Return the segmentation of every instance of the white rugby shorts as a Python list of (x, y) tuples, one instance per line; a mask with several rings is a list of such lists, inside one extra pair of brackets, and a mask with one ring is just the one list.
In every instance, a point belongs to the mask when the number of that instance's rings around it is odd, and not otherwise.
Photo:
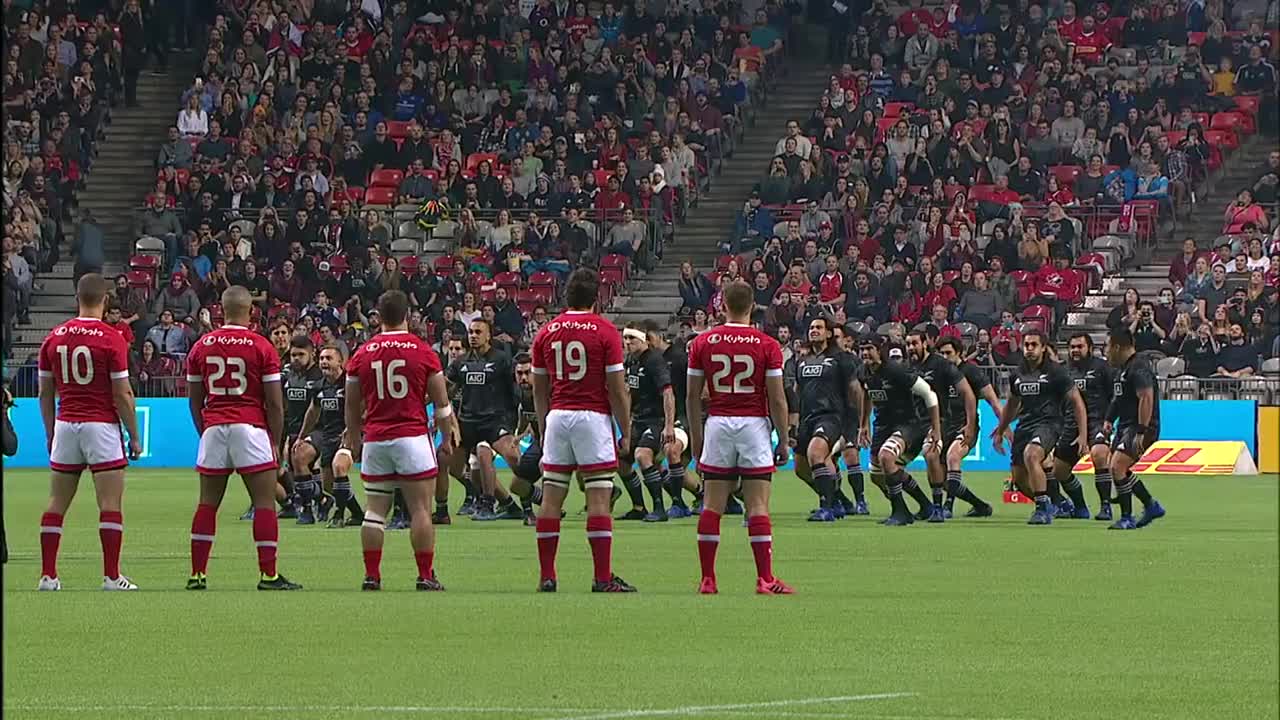
[(700, 471), (728, 475), (759, 476), (770, 475), (774, 472), (772, 426), (768, 418), (758, 417), (709, 416), (706, 421), (702, 453), (698, 461)]
[(610, 475), (617, 470), (616, 440), (611, 416), (597, 412), (581, 410), (551, 410), (547, 415), (545, 436), (542, 445), (542, 468), (545, 475), (552, 478), (567, 479), (576, 471), (587, 477), (598, 477)]
[(368, 484), (423, 481), (436, 478), (438, 471), (433, 435), (425, 434), (387, 440), (364, 442), (361, 460), (361, 480)]
[(122, 432), (118, 424), (101, 422), (69, 422), (57, 420), (55, 424), (53, 443), (50, 455), (50, 468), (55, 472), (78, 473), (87, 468), (92, 472), (102, 472), (125, 468), (127, 464)]
[(280, 468), (267, 429), (244, 423), (234, 423), (206, 427), (200, 439), (196, 467), (197, 472), (203, 475), (224, 476), (237, 471), (241, 476)]

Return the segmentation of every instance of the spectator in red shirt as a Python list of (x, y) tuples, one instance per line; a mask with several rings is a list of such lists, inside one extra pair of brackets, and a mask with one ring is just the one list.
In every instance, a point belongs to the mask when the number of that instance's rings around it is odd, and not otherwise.
[(825, 261), (826, 271), (819, 279), (819, 298), (821, 303), (843, 307), (846, 297), (844, 289), (844, 277), (839, 268), (839, 259), (835, 254), (826, 255)]
[(132, 328), (129, 323), (123, 322), (121, 308), (115, 305), (110, 305), (106, 311), (104, 321), (119, 332), (131, 348), (134, 344), (135, 336)]
[(946, 305), (939, 303), (931, 306), (929, 323), (937, 329), (939, 338), (952, 337), (950, 338), (961, 339), (961, 334), (959, 328), (955, 325), (951, 323), (948, 317), (949, 310)]
[(1068, 35), (1062, 30), (1063, 38), (1071, 45), (1073, 60), (1081, 60), (1090, 66), (1097, 64), (1112, 44), (1108, 37), (1104, 28), (1098, 27), (1093, 15), (1086, 15), (1081, 18), (1079, 28), (1076, 32)]
[(944, 306), (949, 312), (957, 300), (956, 292), (950, 285), (946, 284), (943, 274), (935, 271), (928, 280), (929, 289), (925, 294), (923, 300), (925, 305), (930, 308), (940, 305)]
[(1005, 175), (999, 175), (994, 178), (994, 187), (989, 194), (990, 201), (997, 204), (1008, 205), (1020, 202), (1020, 195), (1015, 191), (1009, 188), (1009, 178)]
[(783, 282), (775, 294), (786, 293), (807, 297), (812, 292), (812, 286), (806, 274), (803, 262), (796, 262), (791, 265)]
[(1015, 318), (1011, 311), (1006, 310), (1001, 313), (1001, 319), (999, 325), (992, 330), (992, 347), (997, 360), (1002, 364), (1008, 363), (1021, 346), (1022, 337), (1016, 326)]

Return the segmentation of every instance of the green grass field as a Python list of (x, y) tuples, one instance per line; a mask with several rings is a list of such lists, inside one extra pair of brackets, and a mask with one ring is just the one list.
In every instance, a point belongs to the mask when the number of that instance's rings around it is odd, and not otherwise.
[[(220, 515), (208, 593), (186, 593), (189, 525), (197, 488), (191, 473), (133, 471), (126, 496), (124, 566), (142, 592), (104, 595), (92, 489), (84, 486), (66, 524), (60, 565), (63, 593), (35, 593), (39, 570), (37, 523), (48, 490), (44, 472), (10, 471), (4, 477), (4, 507), (11, 557), (4, 574), (4, 715), (21, 718), (334, 718), (407, 717), (584, 720), (623, 718), (867, 718), (892, 719), (1277, 718), (1278, 646), (1278, 478), (1160, 478), (1148, 483), (1171, 514), (1147, 530), (1115, 534), (1094, 521), (1060, 522), (1049, 528), (1026, 527), (1027, 506), (1000, 506), (994, 519), (888, 529), (874, 524), (888, 503), (872, 496), (873, 516), (817, 526), (803, 522), (813, 498), (792, 476), (778, 477), (774, 526), (776, 571), (799, 591), (793, 597), (757, 597), (745, 530), (729, 517), (722, 530), (719, 597), (698, 597), (694, 519), (658, 525), (619, 523), (615, 538), (615, 568), (641, 591), (630, 596), (589, 594), (590, 565), (581, 516), (570, 513), (560, 554), (561, 593), (536, 595), (537, 564), (532, 530), (515, 523), (479, 524), (459, 519), (439, 533), (438, 571), (448, 593), (416, 593), (407, 531), (389, 533), (381, 594), (362, 594), (358, 531), (283, 526), (280, 569), (307, 587), (302, 593), (258, 594), (250, 524), (236, 521), (245, 504), (243, 490), (232, 489)], [(999, 500), (999, 476), (970, 474), (966, 479), (981, 495)]]

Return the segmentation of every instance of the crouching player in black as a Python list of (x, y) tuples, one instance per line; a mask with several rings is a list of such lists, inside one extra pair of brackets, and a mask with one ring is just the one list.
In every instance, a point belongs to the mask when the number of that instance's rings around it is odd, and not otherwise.
[(943, 338), (937, 341), (935, 354), (955, 366), (963, 377), (975, 398), (972, 419), (968, 415), (968, 405), (955, 383), (951, 386), (943, 403), (948, 406), (948, 420), (943, 429), (943, 442), (941, 446), (945, 451), (945, 482), (948, 495), (944, 508), (944, 516), (951, 517), (955, 500), (959, 498), (972, 505), (965, 517), (990, 517), (993, 512), (992, 506), (974, 494), (963, 482), (962, 461), (973, 448), (980, 429), (980, 423), (976, 405), (977, 397), (985, 400), (998, 419), (1002, 412), (1001, 403), (984, 370), (971, 363), (963, 362), (963, 349), (960, 341), (954, 338)]
[[(1065, 426), (1054, 451), (1054, 475), (1049, 481), (1049, 495), (1057, 507), (1056, 517), (1060, 519), (1088, 519), (1090, 515), (1084, 496), (1082, 484), (1073, 472), (1074, 465), (1088, 452), (1094, 462), (1095, 480), (1101, 504), (1098, 514), (1099, 519), (1111, 520), (1110, 496), (1111, 486), (1109, 463), (1109, 436), (1104, 427), (1106, 413), (1111, 403), (1113, 391), (1113, 374), (1107, 362), (1094, 356), (1092, 337), (1086, 333), (1075, 333), (1069, 339), (1069, 353), (1066, 368), (1085, 404), (1087, 421), (1086, 436), (1090, 445), (1079, 448), (1075, 443), (1078, 435), (1074, 415), (1064, 407)], [(1067, 497), (1062, 497), (1061, 491), (1066, 491)]]
[[(947, 483), (946, 453), (956, 439), (967, 445), (971, 444), (976, 433), (976, 397), (965, 375), (951, 362), (930, 350), (929, 340), (924, 330), (913, 330), (906, 335), (907, 347), (915, 372), (928, 383), (940, 401), (940, 411), (944, 435), (928, 437), (923, 445), (933, 508), (929, 515), (918, 515), (916, 519), (942, 523), (946, 519), (945, 498)], [(987, 504), (969, 494), (970, 501), (976, 510)]]
[(519, 392), (517, 439), (522, 438), (526, 435), (530, 436), (530, 444), (521, 454), (513, 470), (510, 492), (520, 498), (523, 509), (525, 526), (534, 526), (536, 522), (533, 507), (542, 503), (542, 489), (539, 483), (542, 475), (540, 465), (542, 456), (541, 439), (538, 433), (537, 415), (533, 400), (531, 356), (527, 353), (521, 353), (515, 357), (515, 377)]
[(626, 381), (630, 391), (632, 416), (630, 453), (619, 457), (619, 474), (626, 478), (633, 472), (632, 465), (639, 464), (644, 487), (648, 492), (653, 509), (644, 518), (644, 522), (664, 522), (669, 519), (665, 509), (662, 464), (666, 454), (665, 449), (675, 443), (675, 402), (669, 366), (662, 354), (649, 346), (647, 333), (633, 325), (623, 330), (624, 344), (628, 353), (626, 364)]
[(808, 482), (819, 496), (820, 505), (808, 519), (812, 522), (830, 522), (845, 516), (846, 510), (837, 499), (838, 477), (835, 463), (845, 442), (852, 442), (856, 436), (858, 413), (863, 403), (858, 359), (850, 353), (844, 352), (834, 341), (831, 322), (825, 317), (817, 317), (810, 322), (808, 331), (809, 353), (796, 360), (794, 380), (798, 402), (795, 463), (797, 475)]
[[(1159, 437), (1160, 403), (1156, 376), (1149, 361), (1137, 354), (1132, 333), (1123, 328), (1109, 333), (1107, 361), (1120, 372), (1115, 380), (1114, 397), (1106, 415), (1107, 421), (1116, 420), (1116, 431), (1111, 450), (1110, 465), (1121, 515), (1109, 529), (1127, 530), (1144, 527), (1165, 516), (1166, 510), (1151, 495), (1143, 482), (1131, 473), (1131, 467)], [(1135, 494), (1144, 505), (1142, 517), (1135, 522), (1132, 513), (1132, 499)]]
[[(837, 480), (836, 501), (847, 515), (870, 515), (865, 496), (865, 482), (860, 459), (861, 449), (856, 444), (856, 436), (846, 438), (842, 454), (845, 462), (848, 482), (854, 497), (850, 499), (843, 491), (840, 483), (838, 462), (833, 459), (837, 472)], [(857, 335), (850, 327), (836, 325), (833, 330), (837, 344), (842, 351), (851, 355), (859, 365), (861, 364), (856, 343)], [(854, 417), (861, 417), (857, 412)]]
[(1012, 479), (1020, 490), (1034, 496), (1036, 508), (1028, 522), (1033, 525), (1050, 525), (1057, 511), (1047, 491), (1047, 478), (1044, 465), (1050, 450), (1056, 446), (1063, 427), (1063, 410), (1069, 406), (1074, 414), (1077, 431), (1075, 445), (1086, 447), (1087, 420), (1084, 403), (1077, 388), (1064, 368), (1049, 358), (1045, 336), (1040, 331), (1030, 331), (1023, 336), (1023, 361), (1011, 379), (1010, 395), (999, 423), (992, 435), (995, 450), (1002, 455), (1009, 428), (1016, 418), (1018, 425), (1012, 437), (1011, 460)]
[[(891, 504), (891, 515), (881, 523), (890, 526), (905, 526), (915, 521), (902, 496), (908, 481), (915, 489), (914, 495), (923, 507), (931, 507), (932, 503), (907, 475), (905, 467), (921, 450), (926, 436), (942, 437), (941, 420), (937, 397), (927, 382), (902, 363), (888, 358), (889, 353), (895, 346), (889, 341), (878, 338), (866, 338), (861, 343), (860, 348), (863, 365), (863, 383), (867, 400), (861, 411), (858, 445), (870, 447), (872, 481), (884, 490)], [(875, 412), (874, 432), (871, 426), (871, 410), (874, 406)]]
[(668, 517), (672, 519), (688, 517), (694, 514), (685, 503), (682, 492), (687, 491), (694, 496), (695, 507), (700, 507), (703, 497), (702, 488), (696, 477), (685, 472), (692, 457), (686, 426), (686, 407), (688, 356), (685, 348), (669, 342), (656, 322), (646, 319), (640, 323), (640, 329), (644, 331), (650, 348), (659, 353), (667, 363), (675, 402), (675, 425), (674, 440), (665, 446), (667, 465), (663, 472), (663, 485), (671, 499), (671, 505), (667, 510)]
[(313, 464), (300, 466), (293, 462), (293, 447), (303, 437), (302, 424), (323, 381), (323, 374), (316, 362), (316, 349), (310, 337), (298, 334), (291, 339), (289, 353), (290, 363), (284, 370), (282, 384), (285, 403), (285, 435), (279, 457), (284, 460), (277, 490), (278, 496), (283, 488), (288, 499), (278, 516), (283, 519), (296, 517), (299, 524), (307, 525), (316, 523), (315, 501), (324, 499), (322, 489), (316, 481)]
[[(294, 444), (292, 459), (294, 468), (311, 468), (318, 460), (325, 485), (332, 487), (336, 505), (327, 527), (360, 526), (363, 521), (363, 511), (353, 491), (347, 474), (351, 458), (349, 449), (345, 454), (346, 465), (340, 472), (335, 469), (337, 455), (343, 451), (342, 444), (345, 428), (345, 359), (337, 346), (327, 345), (320, 352), (319, 366), (323, 379), (302, 422), (299, 440)], [(350, 516), (344, 521), (344, 514), (348, 511)]]

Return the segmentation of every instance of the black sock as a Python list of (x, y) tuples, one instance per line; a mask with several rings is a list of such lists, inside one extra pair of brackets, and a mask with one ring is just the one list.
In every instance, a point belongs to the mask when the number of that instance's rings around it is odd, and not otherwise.
[(1112, 497), (1112, 486), (1113, 488), (1112, 476), (1109, 470), (1103, 469), (1095, 469), (1095, 486), (1101, 505), (1105, 506), (1110, 504)]
[(397, 488), (393, 494), (393, 515), (402, 514), (407, 518), (410, 516), (401, 490)]
[(855, 466), (849, 469), (848, 474), (849, 484), (854, 495), (854, 499), (858, 502), (865, 502), (865, 479), (860, 466)]
[(543, 498), (543, 491), (541, 486), (535, 484), (531, 486), (531, 489), (528, 495), (528, 502), (532, 505), (541, 505)]
[(842, 506), (848, 506), (853, 504), (853, 501), (849, 499), (842, 489), (837, 488), (835, 492), (835, 496), (834, 498), (837, 503)]
[(1047, 511), (1052, 501), (1048, 494), (1037, 494), (1034, 499), (1037, 510), (1043, 511)]
[(1131, 473), (1124, 478), (1116, 482), (1115, 487), (1117, 495), (1117, 501), (1121, 509), (1121, 516), (1131, 518), (1132, 516), (1132, 503), (1135, 478)]
[(686, 468), (682, 465), (676, 465), (663, 470), (663, 485), (671, 499), (673, 507), (687, 507), (683, 498), (683, 488), (686, 472)]
[(922, 511), (932, 506), (930, 499), (919, 486), (915, 479), (908, 473), (904, 470), (901, 471), (906, 476), (902, 481), (902, 487), (905, 493), (909, 495), (919, 503)]
[(448, 515), (448, 505), (447, 501), (435, 500), (435, 515)]
[(903, 484), (906, 474), (902, 469), (893, 473), (885, 475), (885, 493), (891, 504), (891, 515), (901, 517), (910, 515), (909, 511), (903, 497)]
[(474, 499), (478, 495), (476, 487), (472, 484), (471, 471), (469, 464), (464, 469), (462, 477), (458, 479), (460, 484), (464, 487), (466, 497)]
[(650, 496), (653, 512), (660, 514), (665, 511), (661, 469), (656, 464), (642, 470), (643, 478), (643, 483)]
[(1133, 488), (1133, 495), (1137, 497), (1142, 503), (1144, 507), (1148, 507), (1152, 504), (1153, 500), (1152, 496), (1147, 489), (1143, 481), (1130, 473), (1130, 477), (1134, 477)]
[(1077, 507), (1085, 507), (1087, 503), (1085, 498), (1082, 484), (1073, 472), (1062, 485), (1066, 493)]
[(1061, 492), (1060, 485), (1056, 478), (1052, 474), (1048, 474), (1046, 478), (1047, 490), (1047, 494), (1054, 504), (1059, 505), (1064, 504), (1065, 499)]
[(354, 497), (348, 476), (334, 478), (334, 497), (338, 508), (346, 509)]
[(639, 508), (645, 505), (642, 485), (639, 477), (633, 468), (628, 468), (626, 474), (619, 473), (619, 476), (627, 493), (630, 498), (633, 507)]
[(948, 501), (953, 503), (956, 497), (974, 506), (981, 506), (987, 504), (978, 497), (963, 483), (962, 476), (962, 471), (956, 470), (954, 471), (948, 470), (946, 476), (946, 484), (951, 497)]
[(945, 492), (943, 486), (931, 486), (931, 497), (932, 501), (935, 506), (941, 506), (945, 501)]
[(830, 509), (835, 501), (835, 494), (837, 478), (835, 473), (829, 465), (823, 463), (812, 468), (813, 484), (819, 496), (820, 502), (820, 507)]

